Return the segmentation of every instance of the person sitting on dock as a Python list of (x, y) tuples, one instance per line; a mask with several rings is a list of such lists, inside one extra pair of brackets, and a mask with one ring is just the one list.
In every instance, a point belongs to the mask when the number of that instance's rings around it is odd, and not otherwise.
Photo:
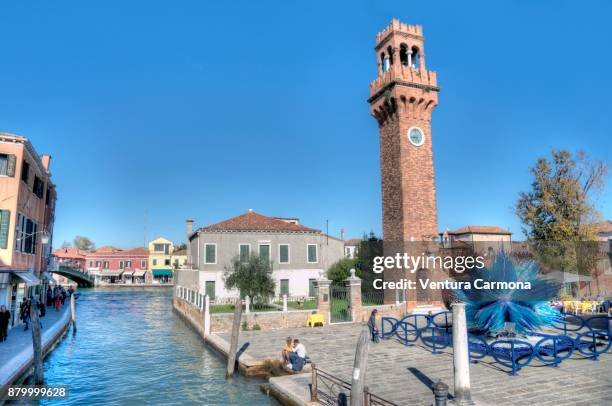
[(298, 341), (300, 339), (294, 339), (293, 344), (293, 351), (289, 353), (291, 364), (291, 369), (297, 372), (302, 370), (306, 361), (306, 350), (304, 345)]
[(289, 354), (294, 351), (293, 350), (293, 341), (291, 337), (287, 337), (285, 345), (282, 350), (282, 358), (283, 364), (290, 364), (291, 362)]

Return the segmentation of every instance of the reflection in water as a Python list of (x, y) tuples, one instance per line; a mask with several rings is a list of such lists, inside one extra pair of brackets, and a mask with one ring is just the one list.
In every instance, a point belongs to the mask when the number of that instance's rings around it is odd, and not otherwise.
[(46, 384), (69, 384), (71, 398), (66, 401), (48, 401), (43, 403), (83, 405), (128, 405), (145, 404), (168, 405), (193, 404), (218, 405), (267, 405), (278, 404), (260, 392), (259, 386), (263, 381), (236, 376), (232, 381), (225, 381), (225, 360), (205, 346), (201, 338), (171, 310), (171, 289), (157, 288), (107, 288), (91, 290), (82, 289), (77, 308), (77, 335), (68, 334), (44, 363)]

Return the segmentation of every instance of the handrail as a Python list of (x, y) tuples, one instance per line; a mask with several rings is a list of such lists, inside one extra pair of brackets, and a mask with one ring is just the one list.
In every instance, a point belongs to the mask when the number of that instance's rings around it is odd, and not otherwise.
[[(338, 405), (338, 400), (341, 395), (345, 397), (349, 404), (352, 384), (346, 381), (320, 369), (314, 364), (312, 364), (312, 382), (310, 386), (311, 394), (311, 402), (317, 402), (322, 405), (333, 406)], [(370, 392), (367, 385), (364, 389), (364, 406), (397, 406), (397, 404), (382, 398)], [(320, 389), (322, 385), (326, 389)]]

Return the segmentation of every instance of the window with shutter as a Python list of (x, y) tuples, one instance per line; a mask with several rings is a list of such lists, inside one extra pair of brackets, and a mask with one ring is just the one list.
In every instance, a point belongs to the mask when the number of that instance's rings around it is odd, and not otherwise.
[(216, 264), (216, 244), (205, 244), (205, 263), (208, 264)]
[(244, 263), (249, 261), (250, 251), (250, 244), (240, 244), (239, 249), (240, 262)]
[(287, 244), (280, 244), (279, 247), (279, 263), (283, 263), (285, 264), (289, 263), (289, 245)]
[(7, 175), (8, 163), (8, 155), (4, 154), (0, 154), (0, 176), (5, 176)]
[(11, 154), (8, 155), (7, 170), (7, 176), (14, 177), (15, 175), (16, 160), (16, 156)]
[(0, 249), (6, 249), (8, 244), (8, 237), (10, 222), (10, 210), (0, 210)]
[(314, 263), (318, 262), (317, 248), (317, 244), (308, 244), (307, 247), (307, 262), (310, 263)]

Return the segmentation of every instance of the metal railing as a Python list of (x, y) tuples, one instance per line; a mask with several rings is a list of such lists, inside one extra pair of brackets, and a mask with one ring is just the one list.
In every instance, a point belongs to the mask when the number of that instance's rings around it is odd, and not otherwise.
[[(312, 363), (312, 382), (310, 386), (311, 401), (327, 406), (346, 405), (350, 404), (351, 387), (351, 383), (341, 379), (318, 368)], [(364, 406), (397, 406), (397, 404), (382, 398), (370, 392), (367, 386), (364, 389)]]

